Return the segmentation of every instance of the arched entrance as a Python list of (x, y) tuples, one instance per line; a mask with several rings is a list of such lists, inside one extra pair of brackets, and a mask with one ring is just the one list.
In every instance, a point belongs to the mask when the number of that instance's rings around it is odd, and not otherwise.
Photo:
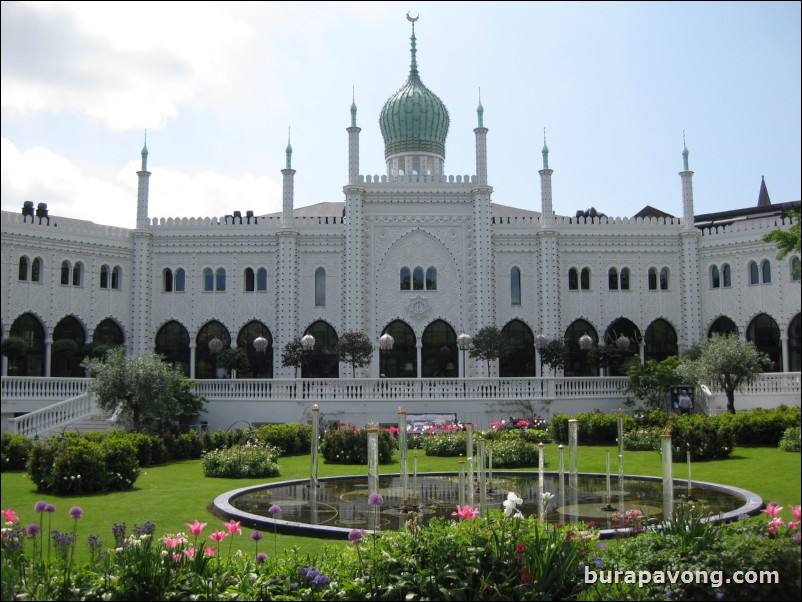
[(517, 319), (509, 322), (501, 331), (506, 343), (506, 351), (499, 360), (499, 377), (536, 377), (536, 357), (534, 343), (534, 336), (530, 328), (523, 322)]
[(565, 341), (568, 347), (568, 360), (564, 368), (564, 372), (565, 376), (577, 377), (588, 376), (599, 376), (599, 367), (591, 358), (590, 351), (581, 349), (579, 343), (579, 339), (586, 334), (591, 338), (594, 346), (598, 344), (598, 335), (595, 329), (590, 323), (583, 319), (575, 320), (566, 330), (565, 335)]
[(392, 351), (380, 351), (380, 374), (390, 378), (415, 378), (417, 374), (417, 340), (413, 330), (408, 324), (400, 320), (396, 320), (387, 325), (381, 335), (388, 334), (394, 338)]
[(439, 377), (454, 378), (458, 376), (458, 352), (456, 342), (456, 335), (454, 329), (447, 323), (441, 320), (437, 320), (428, 325), (422, 336), (422, 348), (421, 357), (422, 365), (421, 376), (425, 378), (432, 378)]
[(86, 335), (83, 325), (73, 316), (67, 316), (58, 323), (53, 332), (53, 343), (51, 349), (51, 376), (58, 377), (84, 377), (84, 370), (81, 366), (83, 348), (86, 341)]
[(156, 338), (155, 353), (163, 356), (165, 361), (180, 368), (186, 377), (190, 375), (190, 351), (189, 347), (190, 339), (187, 329), (177, 321), (170, 321), (163, 325), (157, 333)]
[[(246, 324), (239, 332), (237, 338), (237, 347), (246, 351), (250, 366), (248, 370), (238, 370), (238, 378), (273, 378), (273, 339), (269, 330), (262, 322), (254, 320)], [(268, 342), (263, 352), (258, 352), (254, 345), (254, 341), (261, 336)]]
[(747, 340), (753, 342), (757, 349), (767, 354), (772, 363), (770, 367), (766, 368), (765, 372), (777, 372), (782, 371), (782, 360), (780, 336), (780, 330), (775, 320), (766, 314), (760, 314), (753, 319), (747, 328)]
[(217, 358), (220, 352), (213, 352), (209, 345), (210, 341), (217, 339), (222, 342), (221, 352), (226, 349), (230, 348), (231, 340), (230, 334), (226, 327), (216, 320), (207, 323), (200, 330), (196, 338), (195, 369), (195, 378), (202, 379), (209, 379), (217, 377)]
[(25, 353), (17, 358), (9, 358), (8, 365), (8, 376), (45, 376), (45, 335), (44, 328), (38, 318), (29, 312), (18, 317), (14, 322), (10, 330), (10, 335), (21, 338), (25, 343)]

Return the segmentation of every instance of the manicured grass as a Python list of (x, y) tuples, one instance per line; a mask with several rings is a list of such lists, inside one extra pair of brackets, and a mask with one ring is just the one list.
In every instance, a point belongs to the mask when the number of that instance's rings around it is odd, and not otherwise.
[[(186, 525), (197, 519), (208, 524), (203, 536), (222, 528), (223, 521), (208, 510), (214, 498), (225, 491), (261, 483), (309, 477), (310, 455), (284, 457), (279, 460), (282, 476), (272, 479), (217, 479), (204, 477), (198, 459), (145, 468), (131, 491), (77, 496), (59, 496), (37, 492), (31, 480), (22, 472), (2, 473), (2, 509), (14, 508), (25, 526), (41, 518), (32, 510), (37, 500), (44, 500), (56, 505), (57, 511), (51, 515), (44, 514), (44, 529), (48, 528), (48, 518), (52, 519), (51, 530), (72, 531), (75, 523), (68, 515), (70, 507), (77, 505), (83, 509), (85, 517), (78, 521), (79, 541), (85, 541), (85, 535), (96, 533), (108, 548), (113, 542), (111, 524), (126, 522), (129, 535), (134, 525), (150, 521), (157, 525), (156, 534), (188, 532)], [(717, 482), (747, 489), (761, 495), (766, 502), (775, 500), (784, 505), (800, 503), (802, 464), (800, 454), (783, 452), (775, 447), (738, 447), (728, 460), (693, 463), (693, 480)], [(606, 461), (605, 450), (610, 449), (612, 473), (617, 474), (617, 448), (613, 445), (579, 446), (579, 471), (604, 473)], [(625, 452), (625, 474), (660, 476), (661, 472), (660, 456), (655, 452)], [(297, 546), (304, 553), (314, 555), (327, 545), (347, 545), (346, 541), (339, 542), (279, 534), (276, 539), (278, 552)], [(426, 457), (420, 450), (417, 454), (419, 472), (457, 471), (459, 458)], [(320, 461), (319, 476), (350, 475), (367, 475), (366, 467), (361, 465), (329, 465)], [(250, 530), (243, 528), (243, 536), (223, 542), (224, 547), (233, 541), (234, 548), (252, 554), (255, 546), (248, 537)], [(545, 445), (546, 470), (556, 470), (558, 466), (557, 445)], [(258, 549), (273, 554), (273, 534), (267, 532)], [(396, 454), (393, 463), (380, 466), (380, 473), (398, 473), (399, 465)], [(685, 479), (688, 466), (678, 462), (674, 467), (674, 478)], [(88, 558), (86, 547), (81, 544), (76, 551), (79, 559)], [(569, 456), (565, 450), (566, 467)]]

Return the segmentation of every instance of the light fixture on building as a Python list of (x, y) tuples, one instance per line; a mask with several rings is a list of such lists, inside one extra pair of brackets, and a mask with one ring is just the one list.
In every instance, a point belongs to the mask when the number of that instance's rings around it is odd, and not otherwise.
[(593, 339), (586, 333), (581, 337), (579, 339), (579, 346), (581, 350), (585, 351), (589, 351), (593, 346)]

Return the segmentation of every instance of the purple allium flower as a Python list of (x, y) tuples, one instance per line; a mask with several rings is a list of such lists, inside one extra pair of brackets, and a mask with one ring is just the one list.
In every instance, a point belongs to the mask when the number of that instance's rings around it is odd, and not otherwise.
[(35, 523), (30, 523), (32, 524), (29, 524), (26, 530), (28, 535), (32, 537), (36, 535), (40, 532), (41, 529), (39, 525)]
[(269, 514), (279, 513), (282, 511), (280, 506), (276, 504), (272, 504), (268, 510)]
[(378, 493), (374, 493), (369, 496), (368, 500), (368, 504), (372, 506), (382, 506), (384, 502), (382, 495)]
[(317, 574), (312, 582), (316, 585), (326, 585), (330, 583), (331, 581), (330, 577), (324, 574)]
[(353, 529), (348, 533), (348, 538), (352, 543), (356, 544), (363, 539), (364, 531), (357, 529)]
[(40, 513), (46, 511), (47, 503), (47, 502), (41, 500), (37, 502), (36, 503), (34, 507), (35, 512)]
[(250, 536), (252, 540), (257, 541), (263, 539), (264, 535), (259, 531), (253, 531)]
[(299, 584), (296, 582), (292, 582), (289, 587), (290, 591), (295, 591), (298, 587)]
[(70, 517), (77, 520), (83, 517), (83, 512), (81, 508), (77, 506), (73, 506), (70, 510), (69, 513)]
[(263, 553), (259, 552), (261, 553), (257, 553), (256, 557), (256, 561), (257, 563), (262, 564), (266, 561), (268, 557), (267, 554)]
[(60, 547), (67, 548), (72, 544), (73, 540), (73, 534), (67, 533), (63, 533), (57, 530), (52, 530), (52, 538), (56, 545)]
[(53, 513), (56, 509), (55, 505), (48, 503), (47, 503), (44, 508), (44, 512)]

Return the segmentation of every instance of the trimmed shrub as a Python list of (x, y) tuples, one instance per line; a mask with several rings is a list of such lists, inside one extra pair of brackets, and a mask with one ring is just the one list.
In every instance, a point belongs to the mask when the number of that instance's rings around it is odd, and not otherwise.
[(197, 437), (196, 433), (194, 431), (170, 437), (168, 440), (165, 435), (165, 441), (170, 457), (175, 460), (200, 458), (203, 452), (201, 440)]
[[(463, 432), (428, 435), (423, 435), (422, 446), (427, 456), (452, 457), (465, 456), (467, 449), (467, 435)], [(476, 437), (473, 438), (475, 443)]]
[(285, 424), (267, 424), (259, 427), (256, 431), (255, 436), (259, 441), (279, 448), (282, 456), (290, 455), (305, 454), (310, 452), (311, 446), (311, 437), (312, 429), (311, 425)]
[(735, 414), (726, 413), (716, 416), (715, 420), (727, 425), (733, 430), (736, 443), (746, 445), (777, 445), (788, 427), (799, 426), (802, 421), (801, 407), (780, 406), (772, 409), (756, 409), (746, 412), (739, 412)]
[[(367, 430), (358, 428), (353, 426), (339, 427), (333, 425), (325, 433), (322, 440), (320, 449), (326, 463), (333, 464), (367, 464)], [(381, 465), (391, 462), (394, 444), (389, 433), (382, 429), (378, 430), (378, 460)]]
[(14, 434), (3, 432), (0, 447), (0, 470), (5, 471), (12, 471), (25, 469), (34, 441), (29, 437), (19, 434)]
[(126, 490), (132, 488), (139, 475), (139, 462), (136, 455), (136, 448), (129, 437), (108, 437), (100, 444), (107, 473), (107, 483), (106, 488), (110, 490)]
[(64, 439), (52, 438), (32, 449), (28, 467), (29, 473), (38, 490), (67, 494), (106, 491), (110, 481), (101, 444), (77, 437), (69, 437)]
[(798, 426), (794, 427), (789, 427), (784, 433), (779, 443), (779, 448), (784, 451), (789, 452), (800, 452), (800, 448), (802, 444), (800, 434), (802, 429)]
[(538, 466), (539, 456), (539, 444), (530, 442), (520, 439), (505, 438), (495, 442), (492, 444), (493, 458), (493, 468), (500, 468), (531, 467)]
[(648, 451), (660, 449), (661, 433), (660, 429), (654, 428), (646, 428), (631, 431), (624, 434), (624, 449), (628, 451)]
[[(550, 429), (553, 440), (564, 443), (568, 443), (568, 419), (577, 419), (579, 445), (599, 443), (615, 443), (617, 438), (618, 413), (605, 414), (598, 410), (592, 412), (577, 414), (571, 417), (560, 413), (554, 415), (551, 420)], [(638, 421), (632, 416), (624, 415), (624, 432), (638, 427)]]
[[(672, 458), (674, 462), (683, 462), (686, 458), (686, 452), (690, 450), (692, 460), (704, 460), (723, 459), (729, 457), (735, 445), (735, 438), (731, 427), (718, 421), (712, 420), (700, 414), (693, 415), (673, 416), (670, 422), (670, 430), (672, 438)], [(661, 453), (661, 445), (658, 440), (657, 451)]]
[(280, 475), (280, 470), (276, 461), (280, 452), (277, 448), (267, 445), (245, 444), (207, 452), (202, 456), (201, 462), (205, 476), (221, 478), (268, 478)]

